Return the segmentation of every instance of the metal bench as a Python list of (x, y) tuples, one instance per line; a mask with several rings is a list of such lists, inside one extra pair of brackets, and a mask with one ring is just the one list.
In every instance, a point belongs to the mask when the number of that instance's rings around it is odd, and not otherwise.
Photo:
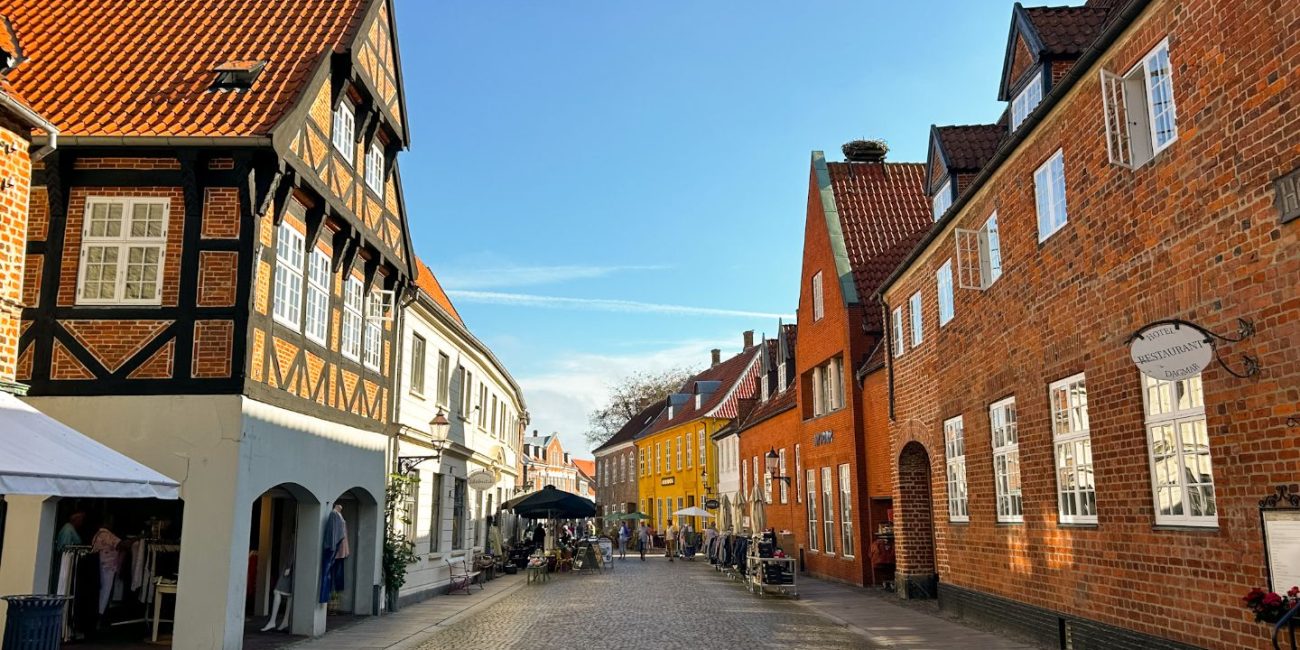
[[(449, 595), (461, 592), (467, 595), (471, 593), (470, 588), (481, 573), (476, 570), (471, 570), (463, 556), (454, 562), (450, 557), (445, 560), (449, 567), (450, 575)], [(480, 590), (483, 590), (483, 584), (479, 582)]]

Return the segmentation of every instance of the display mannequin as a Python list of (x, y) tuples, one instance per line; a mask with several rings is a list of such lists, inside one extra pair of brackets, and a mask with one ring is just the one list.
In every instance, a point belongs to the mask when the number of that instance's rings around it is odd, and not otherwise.
[(294, 552), (296, 548), (295, 542), (291, 540), (289, 546), (289, 551), (284, 563), (284, 568), (273, 589), (273, 597), (272, 610), (268, 621), (261, 631), (265, 632), (272, 630), (283, 600), (285, 608), (285, 615), (283, 621), (274, 629), (282, 631), (288, 628), (292, 611), (292, 599)]
[(323, 604), (330, 602), (330, 596), (335, 592), (342, 591), (344, 587), (344, 561), (350, 554), (347, 533), (346, 522), (342, 516), (343, 506), (336, 503), (329, 516), (324, 529), (321, 564), (322, 574), (318, 602)]

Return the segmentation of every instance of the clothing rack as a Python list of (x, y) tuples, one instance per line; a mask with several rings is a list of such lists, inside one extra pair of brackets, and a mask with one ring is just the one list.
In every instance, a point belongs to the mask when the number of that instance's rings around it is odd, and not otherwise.
[[(131, 551), (131, 576), (118, 576), (131, 589), (138, 592), (137, 599), (146, 606), (153, 603), (157, 592), (157, 578), (161, 577), (158, 572), (158, 561), (160, 556), (180, 552), (180, 545), (174, 542), (157, 538), (140, 538), (134, 541)], [(113, 626), (148, 622), (153, 619), (145, 617), (113, 622)], [(161, 619), (160, 622), (170, 622)]]
[(78, 622), (74, 605), (79, 586), (77, 578), (77, 565), (83, 557), (91, 553), (91, 547), (87, 545), (68, 545), (62, 547), (60, 551), (59, 568), (55, 590), (56, 594), (69, 597), (64, 603), (63, 623), (61, 636), (63, 641), (72, 640), (76, 634), (76, 626)]

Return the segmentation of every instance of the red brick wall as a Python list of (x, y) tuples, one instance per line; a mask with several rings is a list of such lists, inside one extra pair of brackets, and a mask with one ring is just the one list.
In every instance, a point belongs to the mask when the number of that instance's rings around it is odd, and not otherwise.
[(1015, 88), (1022, 77), (1033, 63), (1033, 56), (1028, 47), (1022, 35), (1017, 35), (1014, 50), (1013, 58), (1008, 80), (1008, 84), (1009, 88)]
[(199, 255), (199, 270), (197, 302), (199, 306), (235, 306), (237, 287), (238, 253), (231, 251), (201, 251)]
[[(786, 451), (786, 475), (793, 478), (796, 468), (794, 446), (799, 440), (800, 420), (797, 408), (792, 408), (740, 431), (739, 437), (739, 458), (749, 461), (752, 480), (752, 457), (759, 457), (759, 472), (766, 472), (765, 457), (769, 450)], [(796, 540), (801, 542), (806, 523), (806, 513), (799, 497), (799, 485), (792, 479), (787, 490), (787, 502), (781, 502), (781, 481), (774, 481), (772, 485), (772, 498), (765, 510), (767, 526), (779, 531), (788, 529), (796, 534)], [(756, 484), (763, 485), (761, 478)]]
[(178, 160), (174, 158), (111, 157), (79, 157), (74, 162), (72, 167), (76, 170), (105, 170), (109, 169), (118, 170), (180, 170), (180, 165)]
[(180, 270), (185, 214), (183, 195), (181, 187), (99, 187), (79, 186), (71, 188), (64, 237), (64, 244), (59, 277), (58, 306), (70, 306), (75, 304), (83, 227), (88, 197), (161, 197), (170, 199), (167, 230), (167, 241), (162, 273), (161, 297), (163, 306), (178, 306)]
[[(609, 512), (613, 512), (622, 503), (638, 503), (638, 471), (635, 446), (624, 450), (610, 452), (597, 457), (597, 502)], [(626, 458), (627, 468), (622, 481), (618, 480), (618, 468), (622, 458)], [(608, 482), (602, 472), (604, 463), (609, 463)]]
[(233, 342), (233, 322), (228, 320), (197, 320), (194, 325), (193, 350), (191, 376), (197, 378), (220, 378), (229, 377), (231, 373), (231, 354)]
[(11, 381), (15, 380), (17, 361), (17, 347), (21, 317), (21, 305), (24, 299), (23, 284), (25, 275), (24, 260), (31, 173), (28, 130), (5, 119), (0, 120), (0, 179), (13, 184), (7, 187), (0, 186), (0, 380)]
[[(885, 296), (891, 305), (902, 305), (915, 290), (923, 291), (925, 342), (895, 362), (894, 455), (912, 440), (926, 446), (931, 460), (937, 568), (943, 582), (1155, 635), (1216, 648), (1262, 647), (1266, 631), (1241, 608), (1240, 595), (1267, 580), (1257, 504), (1277, 484), (1293, 484), (1300, 473), (1300, 438), (1285, 423), (1300, 405), (1300, 299), (1300, 221), (1280, 226), (1271, 182), (1300, 161), (1300, 114), (1285, 108), (1296, 103), (1297, 58), (1277, 54), (1296, 51), (1300, 38), (1285, 26), (1300, 20), (1300, 6), (1253, 0), (1156, 0), (1102, 60), (1107, 69), (1124, 73), (1164, 37), (1169, 36), (1180, 138), (1145, 166), (1132, 171), (1108, 163), (1099, 79), (1093, 68), (962, 212), (958, 227), (976, 228), (994, 209), (998, 210), (1004, 275), (985, 292), (956, 289), (955, 319), (940, 329), (936, 317), (934, 271), (954, 253), (953, 238), (946, 233)], [(1238, 318), (1253, 319), (1259, 331), (1243, 343), (1222, 346), (1225, 359), (1239, 369), (1242, 353), (1258, 357), (1262, 371), (1255, 378), (1237, 379), (1215, 365), (1203, 373), (1219, 527), (1202, 531), (1160, 527), (1155, 522), (1139, 373), (1129, 358), (1127, 338), (1146, 323), (1165, 318), (1185, 318), (1217, 332), (1232, 334)], [(1059, 525), (1047, 396), (1049, 382), (1086, 371), (1099, 518), (1097, 526)], [(1024, 498), (1024, 524), (996, 524), (987, 406), (1011, 394), (1017, 399)], [(1058, 147), (1064, 150), (1069, 224), (1046, 241), (1038, 243), (1032, 174)], [(951, 525), (947, 517), (942, 420), (964, 415), (971, 522)], [(898, 480), (895, 500), (911, 487)]]
[(201, 236), (205, 239), (235, 239), (239, 237), (240, 221), (238, 194), (238, 189), (233, 187), (210, 187), (205, 189), (202, 220)]

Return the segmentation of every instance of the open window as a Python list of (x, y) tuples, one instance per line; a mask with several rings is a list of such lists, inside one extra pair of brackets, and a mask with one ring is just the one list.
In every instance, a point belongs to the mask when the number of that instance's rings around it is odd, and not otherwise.
[(996, 211), (985, 222), (978, 230), (956, 229), (955, 233), (957, 253), (958, 285), (965, 289), (985, 290), (1001, 276), (1002, 264)]
[(1141, 167), (1177, 139), (1176, 116), (1168, 42), (1164, 41), (1151, 51), (1136, 65), (1122, 76), (1107, 70), (1101, 70), (1101, 79), (1108, 154), (1111, 163), (1130, 168)]

